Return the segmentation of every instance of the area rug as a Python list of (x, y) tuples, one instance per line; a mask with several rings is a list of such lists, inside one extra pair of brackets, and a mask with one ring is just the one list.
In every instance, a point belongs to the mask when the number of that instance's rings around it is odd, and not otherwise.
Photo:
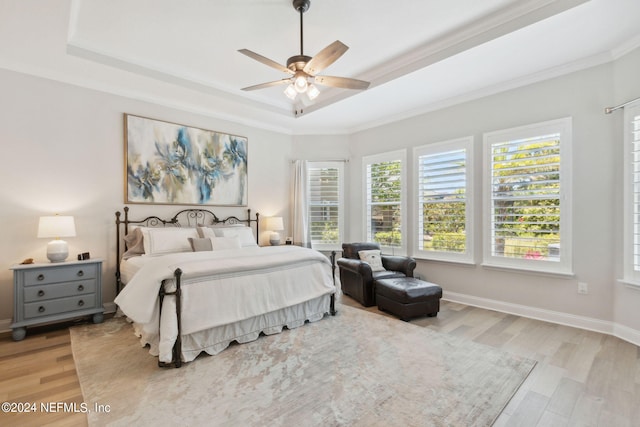
[(271, 336), (263, 336), (253, 342), (232, 346), (216, 356), (202, 356), (178, 369), (157, 368), (157, 359), (141, 347), (130, 325), (119, 317), (97, 325), (82, 325), (71, 329), (72, 350), (85, 402), (89, 408), (88, 419), (91, 426), (162, 426), (166, 425), (255, 426), (491, 426), (536, 363), (502, 351), (398, 320), (346, 306), (340, 306), (337, 315)]

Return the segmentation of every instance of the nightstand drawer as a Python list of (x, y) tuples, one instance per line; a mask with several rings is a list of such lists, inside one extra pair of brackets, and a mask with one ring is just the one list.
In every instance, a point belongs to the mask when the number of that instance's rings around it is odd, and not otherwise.
[(64, 297), (94, 293), (96, 292), (97, 283), (96, 279), (90, 279), (86, 280), (81, 280), (73, 282), (52, 284), (36, 286), (24, 287), (24, 299), (25, 303), (28, 303), (36, 301), (41, 301)]
[(92, 279), (96, 277), (97, 273), (97, 268), (95, 264), (91, 264), (87, 265), (70, 265), (58, 268), (49, 268), (30, 271), (25, 271), (24, 276), (25, 279), (24, 286), (31, 286), (52, 283), (65, 282), (84, 279)]
[(68, 313), (84, 309), (95, 308), (95, 294), (86, 294), (84, 295), (45, 301), (24, 304), (24, 315), (25, 319), (48, 316), (60, 313)]

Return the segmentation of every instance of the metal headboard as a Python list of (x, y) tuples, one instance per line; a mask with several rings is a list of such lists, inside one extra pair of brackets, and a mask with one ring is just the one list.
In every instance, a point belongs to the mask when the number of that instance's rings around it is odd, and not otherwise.
[[(115, 212), (116, 220), (116, 284), (116, 290), (118, 294), (122, 286), (120, 268), (120, 260), (123, 254), (128, 249), (124, 237), (128, 235), (130, 226), (135, 225), (149, 227), (195, 227), (201, 225), (225, 224), (229, 225), (240, 224), (245, 224), (250, 227), (255, 226), (256, 238), (256, 242), (259, 243), (259, 213), (255, 213), (255, 218), (251, 218), (251, 209), (247, 209), (247, 219), (240, 219), (235, 216), (231, 216), (221, 219), (211, 211), (206, 209), (196, 208), (185, 209), (178, 212), (169, 219), (163, 219), (157, 216), (149, 216), (140, 220), (133, 220), (129, 218), (129, 207), (124, 206), (124, 219), (121, 219), (121, 211)], [(124, 225), (123, 233), (121, 233), (121, 225)]]

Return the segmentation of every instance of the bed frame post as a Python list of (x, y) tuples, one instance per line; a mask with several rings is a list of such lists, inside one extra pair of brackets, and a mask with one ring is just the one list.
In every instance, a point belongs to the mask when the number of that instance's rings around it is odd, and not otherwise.
[(259, 228), (259, 213), (256, 213), (255, 216), (256, 219), (254, 220), (251, 219), (251, 209), (247, 209), (247, 225), (251, 227), (251, 222), (255, 221), (256, 225), (256, 242), (259, 246), (259, 239), (260, 235)]
[(115, 215), (116, 215), (116, 249), (117, 253), (116, 260), (116, 270), (115, 274), (116, 278), (116, 295), (118, 295), (121, 289), (122, 284), (121, 279), (120, 265), (119, 261), (121, 256), (120, 243), (120, 222), (121, 224), (120, 217), (121, 214), (118, 210)]
[(176, 285), (175, 298), (176, 302), (177, 324), (177, 336), (176, 341), (174, 347), (174, 355), (173, 353), (174, 363), (176, 368), (180, 368), (181, 364), (181, 298), (181, 279), (182, 271), (179, 267), (174, 273), (176, 280)]
[[(121, 249), (121, 233), (120, 229), (122, 224), (124, 224), (124, 237), (128, 236), (129, 221), (128, 217), (129, 207), (125, 206), (124, 209), (124, 222), (120, 218), (121, 214), (119, 210), (115, 213), (116, 217), (116, 261), (116, 294), (117, 296), (122, 288), (121, 273), (120, 269)], [(124, 245), (124, 252), (128, 250), (126, 243)]]
[(176, 290), (172, 292), (166, 292), (164, 285), (161, 285), (159, 291), (159, 322), (161, 322), (164, 297), (168, 295), (174, 295), (175, 297), (177, 322), (177, 337), (172, 350), (172, 360), (169, 362), (162, 362), (158, 359), (158, 367), (169, 367), (173, 364), (177, 368), (181, 368), (181, 290), (181, 280), (182, 270), (178, 267), (174, 272)]
[(335, 263), (336, 255), (336, 251), (332, 251), (330, 257), (332, 269), (332, 274), (334, 289), (336, 289), (330, 298), (330, 315), (335, 316), (337, 312), (335, 308), (335, 296), (337, 291), (336, 287), (335, 272), (336, 267)]

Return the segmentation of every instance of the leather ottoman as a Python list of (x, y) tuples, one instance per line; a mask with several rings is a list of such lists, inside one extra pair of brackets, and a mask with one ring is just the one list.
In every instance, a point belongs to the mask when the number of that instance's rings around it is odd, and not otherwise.
[(439, 310), (440, 302), (442, 295), (442, 288), (435, 284), (427, 282), (411, 277), (403, 277), (401, 278), (392, 278), (375, 280), (375, 289), (377, 305), (379, 309), (390, 313), (405, 321), (415, 317), (426, 316), (432, 317), (436, 316)]

